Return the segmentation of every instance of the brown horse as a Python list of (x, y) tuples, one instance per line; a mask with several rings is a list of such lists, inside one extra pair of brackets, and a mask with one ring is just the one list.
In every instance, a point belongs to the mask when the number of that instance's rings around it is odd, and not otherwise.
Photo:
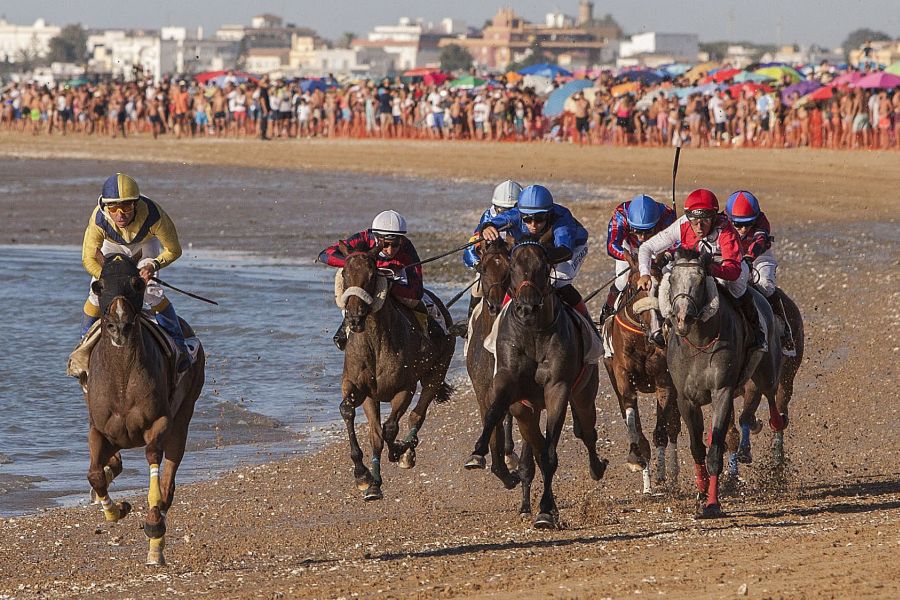
[[(481, 305), (469, 329), (467, 342), (466, 365), (483, 423), (489, 407), (488, 398), (491, 382), (493, 378), (495, 362), (493, 354), (484, 348), (483, 342), (488, 336), (496, 318), (502, 308), (509, 284), (509, 258), (510, 246), (501, 239), (493, 242), (480, 242), (476, 252), (481, 257), (477, 267), (482, 293)], [(491, 437), (490, 445), (491, 455), (491, 470), (503, 483), (507, 489), (512, 489), (520, 481), (517, 472), (510, 472), (517, 468), (519, 462), (513, 451), (512, 420), (508, 415), (504, 418), (502, 426), (498, 425)], [(467, 468), (484, 468), (484, 464), (467, 466)]]
[[(496, 355), (497, 369), (490, 388), (490, 405), (481, 435), (475, 445), (469, 464), (483, 464), (491, 435), (508, 410), (515, 416), (524, 440), (519, 472), (523, 487), (522, 513), (530, 513), (530, 486), (534, 476), (534, 452), (539, 453), (539, 463), (544, 482), (544, 489), (540, 502), (540, 512), (534, 521), (535, 528), (546, 528), (558, 525), (558, 512), (552, 488), (552, 482), (558, 463), (556, 450), (569, 404), (572, 404), (574, 432), (588, 450), (590, 473), (594, 481), (602, 478), (608, 462), (598, 457), (596, 447), (597, 436), (595, 400), (599, 382), (598, 365), (584, 363), (587, 350), (575, 319), (554, 292), (550, 279), (551, 265), (567, 260), (572, 254), (555, 248), (548, 249), (535, 240), (516, 244), (511, 254), (510, 281), (511, 304), (499, 324)], [(540, 413), (547, 408), (546, 434), (540, 432)]]
[[(424, 421), (431, 402), (444, 402), (450, 398), (453, 388), (444, 381), (455, 349), (455, 339), (437, 324), (430, 321), (427, 336), (422, 332), (412, 311), (398, 303), (390, 293), (389, 283), (376, 267), (376, 258), (382, 247), (378, 246), (368, 251), (355, 251), (342, 245), (341, 251), (346, 258), (342, 274), (344, 307), (351, 331), (345, 351), (340, 412), (347, 428), (356, 484), (364, 492), (364, 500), (377, 500), (383, 498), (380, 460), (384, 445), (388, 445), (388, 459), (406, 469), (415, 466), (415, 448), (418, 443), (417, 435)], [(363, 407), (368, 422), (372, 454), (371, 471), (363, 463), (363, 453), (358, 442), (354, 425), (356, 408)], [(409, 431), (404, 440), (398, 444), (399, 421), (409, 406), (420, 382), (422, 387), (420, 398), (409, 416)], [(384, 423), (380, 423), (380, 403), (390, 403), (392, 411)], [(441, 310), (447, 326), (451, 324), (450, 316), (438, 299), (433, 297)]]
[[(794, 389), (794, 380), (802, 362), (805, 345), (804, 323), (798, 306), (782, 289), (776, 288), (775, 297), (769, 299), (770, 303), (782, 307), (785, 318), (781, 318), (781, 311), (775, 310), (776, 318), (784, 324), (785, 336), (790, 335), (794, 343), (794, 353), (784, 356), (779, 384), (774, 400), (769, 398), (770, 419), (769, 424), (774, 433), (772, 450), (775, 467), (781, 467), (784, 462), (784, 429), (789, 425), (788, 408)], [(752, 464), (750, 433), (757, 434), (762, 430), (762, 423), (757, 420), (756, 413), (763, 395), (751, 379), (743, 390), (743, 408), (739, 417), (740, 435), (735, 427), (733, 421), (727, 440), (729, 455), (729, 475), (738, 476), (738, 463)]]
[(666, 479), (666, 450), (669, 449), (668, 471), (676, 483), (679, 467), (677, 452), (677, 438), (681, 428), (676, 391), (668, 371), (665, 349), (650, 343), (647, 336), (651, 326), (652, 299), (647, 292), (638, 289), (637, 284), (640, 274), (636, 268), (632, 268), (626, 288), (622, 293), (624, 300), (620, 308), (611, 318), (610, 328), (613, 356), (604, 358), (604, 363), (619, 404), (622, 417), (625, 421), (629, 442), (627, 461), (628, 469), (643, 474), (643, 493), (651, 494), (650, 475), (650, 445), (642, 430), (637, 393), (656, 394), (656, 425), (653, 436), (657, 454), (656, 483), (663, 483)]
[[(128, 256), (117, 254), (106, 257), (100, 278), (92, 284), (92, 289), (99, 296), (101, 313), (100, 338), (90, 355), (90, 369), (85, 390), (90, 426), (89, 434), (90, 464), (88, 479), (102, 507), (106, 520), (118, 521), (132, 509), (127, 502), (113, 503), (108, 496), (108, 485), (122, 469), (120, 450), (144, 446), (150, 473), (147, 517), (143, 530), (150, 540), (147, 564), (163, 566), (167, 511), (171, 508), (174, 496), (176, 471), (183, 457), (190, 421), (205, 378), (205, 357), (201, 346), (195, 361), (180, 379), (176, 379), (175, 366), (147, 328), (151, 326), (141, 316), (145, 283)], [(193, 331), (182, 321), (186, 337), (193, 337)], [(162, 483), (158, 476), (162, 463)]]

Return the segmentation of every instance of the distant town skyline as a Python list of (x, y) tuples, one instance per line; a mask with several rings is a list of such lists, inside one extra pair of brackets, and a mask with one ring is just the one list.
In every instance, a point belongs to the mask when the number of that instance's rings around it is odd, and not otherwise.
[[(556, 10), (571, 15), (578, 14), (578, 0), (528, 0), (488, 2), (481, 0), (457, 0), (451, 3), (434, 0), (370, 0), (364, 1), (332, 0), (326, 3), (312, 0), (263, 0), (256, 2), (229, 0), (158, 0), (154, 2), (113, 2), (109, 0), (81, 0), (76, 3), (63, 3), (56, 0), (29, 0), (29, 2), (11, 2), (0, 8), (0, 14), (12, 23), (29, 24), (41, 17), (49, 23), (62, 26), (79, 22), (85, 27), (108, 28), (158, 28), (169, 25), (193, 29), (201, 25), (208, 37), (222, 24), (247, 24), (252, 16), (266, 12), (282, 16), (285, 21), (315, 29), (322, 37), (338, 40), (345, 31), (363, 36), (375, 26), (395, 24), (400, 17), (422, 18), (435, 23), (446, 17), (462, 20), (478, 29), (503, 6), (509, 6), (528, 21), (542, 22), (545, 14)], [(900, 14), (895, 0), (797, 0), (787, 3), (777, 0), (757, 0), (753, 2), (739, 2), (735, 0), (693, 0), (688, 11), (682, 3), (660, 0), (639, 0), (631, 3), (594, 2), (594, 16), (612, 15), (628, 35), (648, 31), (696, 33), (703, 42), (723, 40), (776, 44), (817, 44), (830, 47), (838, 46), (852, 30), (867, 27), (900, 38)]]

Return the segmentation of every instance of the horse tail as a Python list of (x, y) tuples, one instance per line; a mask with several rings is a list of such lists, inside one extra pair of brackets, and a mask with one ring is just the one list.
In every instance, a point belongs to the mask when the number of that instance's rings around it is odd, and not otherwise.
[(434, 398), (434, 402), (441, 404), (449, 401), (452, 396), (456, 391), (454, 386), (446, 382), (442, 382), (438, 388)]

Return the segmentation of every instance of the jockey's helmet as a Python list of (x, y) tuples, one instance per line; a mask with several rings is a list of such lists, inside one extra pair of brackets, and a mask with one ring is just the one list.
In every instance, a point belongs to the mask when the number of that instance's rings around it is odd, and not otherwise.
[(492, 204), (500, 208), (507, 209), (515, 207), (519, 196), (522, 191), (522, 186), (518, 183), (511, 180), (507, 180), (495, 186), (492, 197)]
[(684, 207), (685, 213), (689, 219), (709, 218), (718, 213), (719, 207), (718, 200), (715, 194), (707, 189), (701, 188), (695, 190), (688, 195)]
[(392, 210), (388, 210), (380, 213), (375, 217), (372, 223), (371, 230), (373, 234), (379, 237), (393, 237), (405, 235), (407, 232), (407, 226), (405, 218), (397, 212)]
[(751, 223), (758, 218), (760, 211), (759, 203), (757, 199), (751, 192), (744, 190), (740, 190), (733, 193), (728, 199), (726, 205), (726, 211), (727, 215), (732, 222), (740, 224), (745, 223)]
[(132, 202), (138, 200), (140, 196), (140, 192), (137, 182), (131, 177), (123, 173), (118, 173), (115, 175), (111, 176), (106, 179), (102, 188), (100, 199), (102, 203)]
[(540, 185), (530, 185), (522, 190), (518, 200), (518, 207), (520, 212), (525, 215), (547, 212), (552, 208), (554, 202), (552, 195), (548, 189)]
[(662, 213), (662, 207), (652, 197), (642, 194), (631, 199), (628, 204), (626, 211), (629, 228), (636, 230), (651, 230), (657, 225)]

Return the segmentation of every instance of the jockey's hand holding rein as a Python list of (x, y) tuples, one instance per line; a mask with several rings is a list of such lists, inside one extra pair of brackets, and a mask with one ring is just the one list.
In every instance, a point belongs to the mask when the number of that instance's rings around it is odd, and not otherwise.
[(652, 286), (651, 277), (648, 275), (642, 275), (638, 280), (637, 285), (638, 289), (649, 291)]
[(481, 237), (485, 240), (489, 242), (494, 241), (498, 239), (500, 235), (497, 229), (492, 225), (488, 225), (483, 229), (481, 233)]
[(151, 278), (155, 275), (156, 271), (155, 266), (156, 265), (150, 264), (142, 267), (139, 271), (140, 277), (147, 283), (149, 283)]

